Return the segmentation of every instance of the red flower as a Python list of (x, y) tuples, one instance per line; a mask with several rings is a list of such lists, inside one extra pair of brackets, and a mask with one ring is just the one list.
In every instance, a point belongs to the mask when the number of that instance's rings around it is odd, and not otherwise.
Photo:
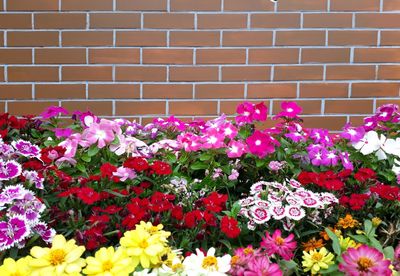
[(228, 195), (224, 194), (219, 194), (216, 192), (212, 192), (210, 195), (202, 200), (203, 203), (205, 208), (209, 211), (215, 212), (217, 213), (222, 211), (225, 207), (226, 202), (228, 199)]
[(73, 195), (79, 191), (79, 188), (75, 187), (73, 187), (65, 191), (58, 194), (57, 197), (67, 197), (71, 195)]
[(330, 179), (325, 181), (324, 182), (324, 187), (329, 190), (338, 191), (342, 189), (343, 189), (344, 185), (345, 184), (341, 181), (337, 179)]
[(109, 163), (105, 163), (100, 166), (101, 175), (104, 178), (109, 178), (109, 179), (113, 178), (113, 172), (115, 172), (117, 171), (117, 167)]
[(221, 220), (221, 231), (229, 238), (233, 238), (231, 239), (238, 237), (241, 231), (241, 230), (238, 226), (238, 222), (236, 219), (226, 216), (224, 216)]
[(77, 193), (77, 197), (87, 204), (91, 205), (96, 202), (100, 200), (101, 198), (100, 194), (95, 191), (91, 188), (87, 187), (83, 187), (82, 189), (81, 187)]
[(171, 167), (168, 163), (161, 161), (154, 161), (150, 168), (151, 168), (152, 172), (158, 175), (168, 175), (172, 173), (172, 171)]
[(193, 228), (198, 225), (198, 223), (202, 218), (202, 212), (199, 210), (194, 210), (185, 214), (184, 219), (185, 226), (188, 228)]
[(133, 169), (138, 172), (140, 172), (148, 169), (149, 167), (149, 165), (146, 159), (141, 157), (130, 157), (132, 158), (128, 158), (123, 164), (124, 167)]
[(400, 188), (398, 187), (387, 185), (380, 184), (370, 188), (370, 191), (375, 193), (379, 195), (381, 198), (393, 201), (396, 200), (400, 200)]
[(171, 210), (171, 217), (179, 221), (183, 219), (184, 215), (183, 214), (183, 210), (182, 206), (174, 206)]
[(359, 181), (362, 182), (364, 182), (369, 179), (376, 179), (376, 175), (375, 171), (369, 168), (360, 168), (356, 174), (355, 172), (354, 178)]
[(41, 159), (44, 163), (49, 164), (63, 156), (66, 150), (65, 148), (60, 146), (57, 146), (53, 147), (52, 146), (45, 148), (41, 149)]
[(351, 194), (350, 197), (346, 196), (343, 196), (339, 198), (339, 202), (342, 206), (350, 208), (353, 210), (361, 210), (364, 206), (366, 202), (366, 201), (369, 197), (368, 195), (364, 194)]

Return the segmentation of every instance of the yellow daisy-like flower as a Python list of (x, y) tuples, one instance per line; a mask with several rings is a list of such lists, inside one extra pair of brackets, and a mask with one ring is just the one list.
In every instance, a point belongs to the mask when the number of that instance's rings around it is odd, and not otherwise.
[(146, 231), (151, 235), (159, 235), (161, 240), (165, 241), (166, 242), (168, 237), (172, 234), (171, 233), (167, 231), (161, 230), (163, 229), (163, 225), (161, 224), (159, 224), (155, 226), (150, 222), (147, 222), (141, 221), (140, 224), (136, 225), (136, 230), (140, 229)]
[(126, 248), (127, 255), (132, 257), (134, 269), (140, 263), (143, 268), (149, 268), (154, 267), (161, 264), (161, 256), (167, 252), (167, 248), (165, 243), (160, 235), (152, 235), (147, 231), (141, 228), (139, 228), (131, 231), (125, 232), (124, 237), (121, 238), (120, 241), (121, 246)]
[(344, 218), (340, 218), (337, 224), (337, 227), (340, 228), (346, 229), (349, 228), (354, 228), (358, 226), (359, 226), (360, 223), (349, 214), (347, 214)]
[(85, 246), (79, 246), (75, 244), (75, 240), (66, 241), (63, 235), (56, 235), (53, 240), (51, 248), (43, 248), (36, 246), (32, 248), (30, 253), (33, 258), (28, 263), (32, 271), (31, 275), (70, 275), (79, 273), (85, 265), (85, 260), (81, 256), (85, 250)]
[(5, 276), (26, 276), (31, 274), (31, 271), (28, 265), (28, 261), (32, 258), (28, 256), (15, 261), (14, 259), (10, 258), (5, 259), (3, 263), (4, 264), (0, 266), (0, 275)]
[(304, 272), (311, 271), (311, 274), (314, 275), (318, 273), (321, 269), (327, 269), (330, 265), (334, 263), (333, 258), (334, 260), (334, 255), (328, 251), (325, 247), (321, 247), (320, 251), (315, 250), (311, 250), (311, 251), (307, 253), (308, 252), (303, 251), (303, 257), (302, 255), (303, 260), (302, 264), (304, 268)]
[(382, 220), (378, 217), (373, 217), (372, 220), (371, 220), (374, 227), (378, 227), (382, 222)]
[(350, 239), (350, 237), (345, 238), (342, 236), (340, 236), (339, 239), (339, 243), (342, 251), (346, 251), (349, 248), (357, 248), (358, 246), (358, 245), (354, 240)]
[(82, 272), (90, 276), (101, 275), (116, 275), (121, 276), (128, 275), (133, 272), (134, 268), (132, 264), (132, 259), (128, 256), (123, 248), (119, 248), (115, 251), (113, 247), (104, 248), (104, 247), (95, 252), (95, 257), (90, 257), (86, 258), (87, 266)]

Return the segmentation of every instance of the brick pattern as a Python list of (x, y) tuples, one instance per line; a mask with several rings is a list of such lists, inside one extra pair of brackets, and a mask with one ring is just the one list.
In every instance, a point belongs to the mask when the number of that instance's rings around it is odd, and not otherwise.
[(0, 110), (19, 115), (39, 112), (48, 105), (57, 105), (72, 109), (89, 109), (103, 116), (134, 118), (146, 122), (157, 116), (163, 117), (174, 114), (182, 118), (211, 118), (223, 113), (231, 115), (239, 102), (246, 100), (257, 102), (263, 100), (269, 105), (271, 115), (279, 110), (279, 104), (285, 100), (295, 100), (303, 107), (306, 126), (338, 129), (346, 122), (358, 122), (361, 116), (371, 114), (379, 104), (399, 101), (400, 91), (400, 0), (280, 0), (276, 3), (266, 0), (36, 0), (0, 0)]

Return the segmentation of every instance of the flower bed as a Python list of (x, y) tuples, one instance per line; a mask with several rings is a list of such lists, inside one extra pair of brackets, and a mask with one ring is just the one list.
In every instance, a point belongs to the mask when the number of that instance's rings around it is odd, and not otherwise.
[(263, 103), (255, 104), (245, 102), (237, 107), (237, 115), (232, 122), (224, 116), (211, 120), (184, 122), (176, 118), (158, 119), (145, 126), (122, 119), (114, 120), (101, 119), (89, 112), (74, 112), (70, 121), (60, 119), (59, 115), (68, 115), (68, 111), (59, 107), (50, 107), (37, 119), (28, 116), (20, 119), (4, 114), (0, 116), (0, 208), (0, 244), (1, 258), (0, 275), (70, 275), (288, 275), (292, 274), (365, 275), (395, 275), (400, 268), (400, 135), (399, 130), (400, 114), (396, 105), (386, 105), (378, 108), (376, 114), (364, 119), (364, 125), (359, 127), (345, 125), (341, 133), (331, 134), (325, 129), (305, 129), (300, 118), (301, 108), (292, 102), (282, 102), (282, 111), (271, 119), (276, 121), (275, 128), (261, 129), (258, 125), (267, 119), (267, 108)]

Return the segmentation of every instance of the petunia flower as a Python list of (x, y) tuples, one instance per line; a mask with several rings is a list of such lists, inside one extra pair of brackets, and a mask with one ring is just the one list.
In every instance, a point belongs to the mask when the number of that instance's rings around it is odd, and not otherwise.
[(247, 152), (247, 145), (244, 143), (240, 141), (231, 140), (228, 145), (227, 150), (226, 148), (227, 156), (230, 158), (238, 158), (240, 157)]
[(274, 142), (271, 136), (260, 131), (256, 130), (253, 134), (246, 139), (246, 142), (248, 146), (249, 150), (249, 152), (259, 157), (259, 158), (263, 158), (267, 155), (274, 152), (275, 151)]
[(132, 179), (136, 178), (136, 174), (135, 171), (129, 168), (123, 167), (119, 167), (116, 172), (113, 172), (113, 175), (119, 177), (122, 182), (126, 181), (128, 179)]
[(114, 139), (115, 138), (113, 130), (113, 126), (108, 123), (104, 120), (101, 120), (100, 123), (95, 123), (91, 124), (88, 128), (83, 131), (82, 135), (82, 139), (87, 141), (92, 145), (96, 143), (99, 148), (102, 148), (111, 143)]
[(281, 107), (282, 111), (279, 113), (278, 113), (277, 117), (283, 117), (292, 118), (296, 118), (298, 114), (299, 114), (302, 112), (302, 108), (295, 103), (296, 102), (289, 102), (285, 101), (281, 103)]
[(47, 119), (55, 117), (59, 115), (60, 113), (66, 115), (70, 113), (65, 109), (61, 107), (55, 106), (50, 106), (43, 112), (41, 114), (42, 119)]

